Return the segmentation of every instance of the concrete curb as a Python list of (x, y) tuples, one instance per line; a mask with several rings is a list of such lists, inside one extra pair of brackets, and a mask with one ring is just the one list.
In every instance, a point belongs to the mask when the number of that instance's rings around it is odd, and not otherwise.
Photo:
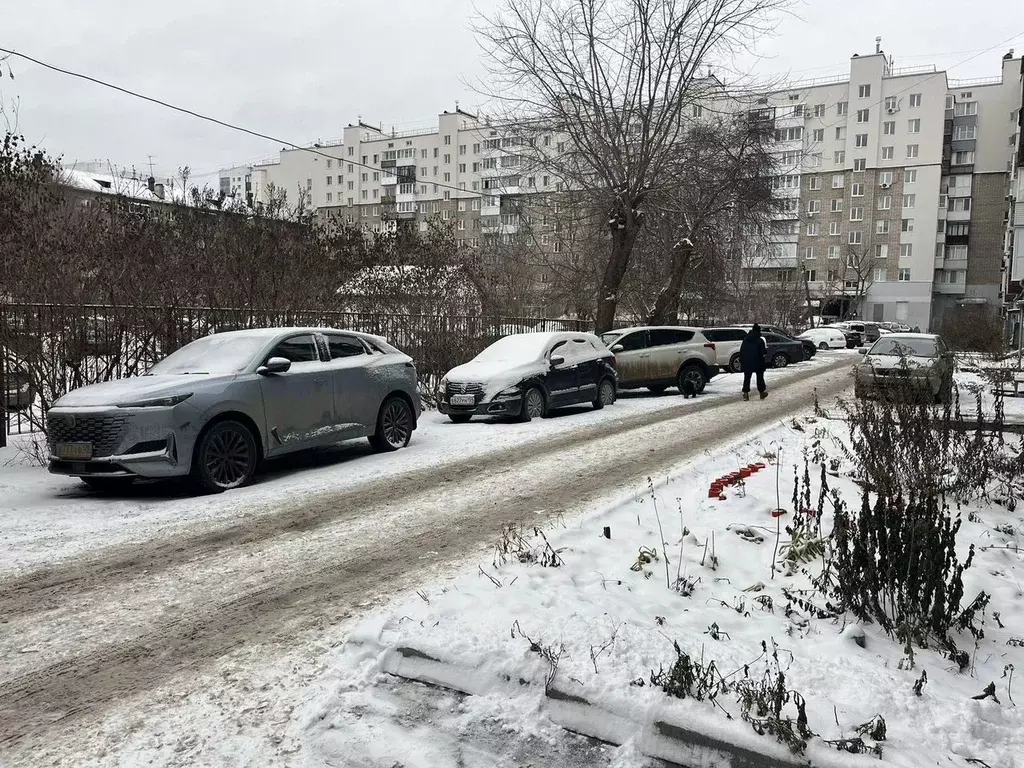
[[(681, 767), (758, 768), (855, 768), (861, 765), (872, 768), (886, 768), (893, 764), (873, 757), (837, 753), (821, 743), (813, 744), (807, 756), (785, 758), (727, 742), (669, 718), (656, 719), (652, 724), (643, 723), (591, 703), (582, 687), (559, 683), (548, 686), (545, 692), (544, 712), (552, 722), (566, 730), (618, 746), (631, 741), (643, 755)], [(480, 695), (512, 686), (512, 681), (490, 681), (476, 668), (445, 662), (415, 648), (403, 646), (385, 650), (382, 661), (383, 671), (401, 678), (456, 691), (468, 695)], [(767, 741), (763, 745), (772, 751), (780, 752), (775, 743)], [(533, 681), (519, 680), (520, 685), (533, 685)]]

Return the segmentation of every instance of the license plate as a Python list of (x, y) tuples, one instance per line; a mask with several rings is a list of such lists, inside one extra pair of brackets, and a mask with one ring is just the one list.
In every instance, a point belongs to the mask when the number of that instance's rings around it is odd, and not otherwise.
[(92, 458), (93, 452), (93, 447), (92, 443), (82, 442), (80, 443), (58, 443), (55, 447), (55, 455), (59, 458), (69, 460), (80, 460)]
[(475, 396), (471, 395), (452, 395), (450, 398), (450, 402), (452, 406), (475, 406)]

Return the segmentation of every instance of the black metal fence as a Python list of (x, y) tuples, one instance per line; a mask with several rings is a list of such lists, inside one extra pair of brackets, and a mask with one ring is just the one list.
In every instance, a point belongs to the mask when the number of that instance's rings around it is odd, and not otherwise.
[(589, 321), (524, 317), (417, 315), (308, 310), (269, 311), (242, 309), (88, 306), (0, 304), (0, 416), (6, 410), (7, 430), (0, 430), (0, 446), (5, 435), (41, 431), (45, 411), (54, 400), (73, 388), (143, 373), (157, 361), (184, 344), (211, 333), (259, 327), (329, 327), (360, 331), (382, 336), (415, 359), (425, 400), (430, 405), (437, 382), (449, 369), (472, 358), (494, 340), (510, 333), (534, 331), (589, 331)]

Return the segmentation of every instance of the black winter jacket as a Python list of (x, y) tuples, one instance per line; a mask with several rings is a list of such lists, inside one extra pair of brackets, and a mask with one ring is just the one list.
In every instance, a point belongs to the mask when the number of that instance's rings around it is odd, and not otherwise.
[(764, 337), (751, 331), (743, 339), (740, 350), (741, 365), (744, 372), (764, 372), (766, 368), (766, 353), (767, 347)]

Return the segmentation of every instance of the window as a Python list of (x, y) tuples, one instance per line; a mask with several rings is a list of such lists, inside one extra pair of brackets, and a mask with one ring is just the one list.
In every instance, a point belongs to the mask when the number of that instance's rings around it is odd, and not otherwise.
[(802, 139), (803, 128), (798, 126), (789, 128), (779, 129), (775, 130), (775, 140), (780, 142), (789, 141), (796, 141)]
[(914, 209), (916, 202), (916, 194), (905, 194), (903, 197), (903, 209)]
[(919, 144), (908, 144), (906, 148), (906, 156), (911, 159), (918, 158), (919, 154)]
[(896, 131), (896, 125), (895, 121), (884, 121), (883, 124), (883, 135), (894, 135)]
[(807, 213), (812, 214), (819, 213), (821, 209), (821, 201), (817, 200), (812, 200), (808, 202)]
[(330, 203), (331, 201), (332, 203), (332, 193), (328, 192), (327, 194), (326, 192), (326, 202)]
[(857, 111), (856, 120), (859, 123), (865, 123), (869, 122), (870, 114), (870, 109), (862, 109)]
[(945, 258), (952, 260), (966, 260), (968, 256), (968, 245), (955, 245), (953, 246), (946, 246), (945, 253)]
[(822, 187), (821, 181), (822, 182), (821, 176), (814, 175), (809, 177), (808, 182), (808, 190), (820, 190)]
[(815, 142), (820, 142), (824, 141), (824, 128), (814, 129), (812, 135), (812, 140)]
[(368, 190), (364, 189), (361, 192), (361, 198), (364, 200), (368, 199)]
[(807, 224), (807, 236), (818, 236), (820, 233), (820, 226), (818, 222), (811, 222)]
[(860, 148), (867, 147), (868, 143), (868, 134), (855, 134), (855, 146)]
[(890, 230), (890, 223), (888, 219), (876, 220), (876, 234), (880, 235), (884, 235), (889, 234)]
[(804, 254), (806, 260), (814, 260), (816, 257), (816, 249), (813, 245), (805, 248)]
[(444, 135), (444, 143), (447, 147), (447, 145), (451, 145), (451, 135)]
[(904, 172), (904, 184), (917, 183), (917, 169), (906, 169)]
[(948, 197), (946, 194), (940, 194), (938, 197), (938, 208), (943, 209), (947, 207)]
[(442, 219), (445, 220), (450, 220), (452, 216), (451, 215), (452, 213), (450, 209), (446, 209), (442, 211)]
[(347, 190), (352, 191), (354, 190), (354, 183), (353, 181), (349, 181), (348, 183), (347, 181)]
[(798, 198), (786, 198), (779, 201), (780, 210), (785, 213), (796, 214), (798, 210)]
[(870, 98), (871, 92), (871, 88), (870, 84), (859, 85), (858, 94), (859, 98)]
[(876, 282), (885, 282), (887, 279), (887, 268), (874, 268), (873, 281)]
[(968, 116), (977, 114), (977, 107), (978, 105), (976, 101), (969, 101), (965, 102), (959, 102), (955, 104), (954, 113), (957, 116)]
[(306, 184), (307, 190), (311, 190), (312, 188), (312, 179), (307, 179), (307, 186)]
[(922, 93), (914, 93), (910, 94), (909, 101), (909, 106), (912, 108), (917, 108), (921, 106), (922, 100)]
[(875, 259), (888, 259), (888, 244), (879, 244), (875, 246)]
[(835, 198), (831, 200), (831, 211), (836, 212), (841, 212), (843, 207), (843, 200), (840, 198)]
[(883, 160), (890, 160), (894, 159), (894, 146), (890, 145), (891, 146), (883, 146), (882, 149), (882, 156), (881, 154)]
[(845, 174), (833, 174), (832, 179), (832, 188), (834, 189), (843, 188), (845, 183)]
[(814, 117), (824, 117), (825, 113), (825, 104), (818, 104), (814, 106)]
[(812, 153), (810, 157), (810, 167), (821, 167), (823, 163), (823, 153), (819, 152), (817, 153)]
[[(354, 147), (351, 146), (347, 148), (347, 152), (348, 156), (353, 156), (354, 154)], [(350, 164), (349, 169), (350, 173), (352, 169)]]
[(856, 172), (862, 172), (866, 170), (866, 158), (854, 158), (853, 170)]
[(799, 162), (801, 154), (799, 151), (790, 151), (782, 153), (782, 165), (793, 165)]
[(969, 222), (947, 222), (946, 229), (946, 233), (947, 237), (964, 237), (969, 236), (970, 230), (970, 226)]
[(838, 102), (837, 105), (837, 116), (844, 116), (848, 114), (848, 102)]
[(899, 282), (911, 282), (911, 270), (908, 268), (900, 268), (898, 275)]
[(949, 209), (950, 210), (958, 212), (967, 212), (971, 211), (971, 198), (967, 197), (961, 198), (952, 198), (950, 202)]
[(957, 151), (953, 153), (952, 160), (952, 165), (972, 165), (975, 161), (975, 151)]
[(433, 148), (433, 152), (432, 154), (434, 159), (437, 159), (439, 156), (439, 148), (435, 147)]
[(860, 231), (850, 231), (849, 234), (848, 241), (850, 245), (858, 245), (862, 244), (863, 240), (863, 233)]
[(846, 138), (846, 128), (841, 126), (835, 129), (835, 141), (844, 141)]
[(837, 270), (831, 269), (827, 271), (827, 278), (828, 282), (835, 282), (838, 278), (838, 274)]
[(920, 133), (921, 121), (919, 118), (914, 118), (909, 120), (908, 121), (908, 133), (915, 134)]
[(447, 183), (451, 181), (451, 174), (447, 172), (443, 174), (443, 180), (446, 184)]
[(319, 358), (317, 347), (313, 335), (309, 334), (303, 334), (286, 339), (278, 344), (268, 356), (268, 359), (274, 357), (282, 357), (293, 363), (317, 362)]
[(446, 164), (450, 164), (452, 161), (451, 157), (453, 157), (449, 154), (445, 154), (443, 158), (443, 162)]
[(465, 230), (465, 220), (461, 218), (460, 218), (457, 225), (457, 229), (461, 231)]
[(841, 234), (841, 225), (839, 221), (834, 221), (829, 223), (829, 234), (832, 236), (837, 236)]
[(458, 151), (459, 155), (463, 155), (467, 154), (467, 146), (465, 145), (459, 145), (459, 147)]
[(361, 175), (361, 181), (364, 183), (368, 182), (368, 173), (364, 172)]
[(809, 270), (805, 270), (804, 275), (804, 279), (808, 282), (816, 282), (816, 269), (811, 269)]
[(890, 96), (885, 98), (884, 102), (884, 106), (887, 111), (892, 111), (896, 110), (898, 105), (898, 101), (896, 96)]
[(700, 105), (692, 105), (692, 115), (694, 118), (698, 118), (702, 117), (703, 111), (703, 107)]
[(841, 252), (841, 247), (836, 245), (828, 247), (828, 257), (831, 259), (836, 259), (840, 258)]
[(836, 151), (834, 154), (834, 163), (841, 165), (845, 163), (845, 151)]
[(334, 334), (326, 335), (331, 360), (360, 356), (367, 354), (366, 350), (360, 341), (356, 338)]
[(852, 186), (851, 197), (863, 197), (865, 193), (865, 185), (861, 183), (854, 183)]
[(799, 175), (795, 174), (789, 174), (787, 175), (776, 176), (772, 178), (772, 189), (794, 189), (799, 188)]
[(914, 218), (902, 218), (901, 221), (901, 232), (908, 233), (914, 231)]
[(467, 167), (465, 163), (460, 163), (458, 167), (458, 172), (461, 173), (466, 173), (466, 169)]
[(850, 211), (850, 221), (862, 221), (864, 218), (864, 208), (859, 206), (851, 206)]

